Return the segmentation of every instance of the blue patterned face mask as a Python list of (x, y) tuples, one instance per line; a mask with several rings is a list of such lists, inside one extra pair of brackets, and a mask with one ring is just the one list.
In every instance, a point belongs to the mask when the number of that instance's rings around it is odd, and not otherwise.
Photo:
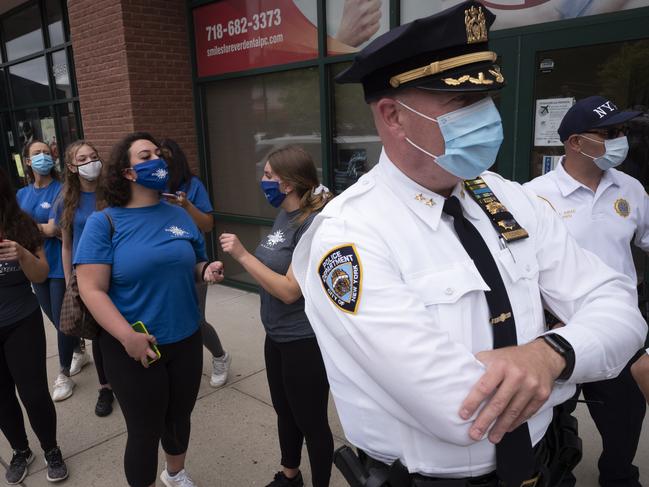
[(137, 176), (135, 183), (145, 187), (159, 191), (164, 191), (167, 186), (169, 178), (168, 165), (164, 159), (155, 159), (137, 164), (131, 168), (136, 172)]
[(284, 200), (287, 194), (281, 192), (279, 182), (275, 181), (270, 181), (262, 180), (260, 183), (261, 188), (265, 195), (267, 200), (272, 206), (276, 208), (280, 206)]
[(48, 175), (54, 166), (54, 162), (50, 154), (40, 153), (33, 155), (30, 159), (32, 170), (41, 175)]
[(406, 141), (418, 150), (434, 159), (436, 163), (448, 172), (462, 179), (472, 179), (478, 176), (494, 164), (503, 139), (502, 122), (498, 111), (491, 98), (486, 98), (470, 105), (440, 116), (436, 119), (422, 113), (397, 100), (400, 105), (418, 115), (439, 125), (445, 144), (445, 153), (439, 156), (432, 154), (421, 147), (407, 137)]

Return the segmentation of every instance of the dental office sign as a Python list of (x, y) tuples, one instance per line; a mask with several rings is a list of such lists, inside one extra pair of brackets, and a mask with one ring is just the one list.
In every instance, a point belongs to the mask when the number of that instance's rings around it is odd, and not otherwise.
[(304, 15), (293, 0), (224, 0), (196, 8), (193, 12), (198, 77), (202, 77), (311, 59), (318, 56), (317, 26)]

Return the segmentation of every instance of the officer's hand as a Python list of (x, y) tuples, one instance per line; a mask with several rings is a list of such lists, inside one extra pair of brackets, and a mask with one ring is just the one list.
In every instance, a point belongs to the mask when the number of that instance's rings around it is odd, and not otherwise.
[(477, 442), (489, 431), (488, 440), (495, 444), (499, 442), (506, 432), (512, 431), (533, 416), (549, 397), (555, 381), (565, 366), (565, 360), (541, 339), (525, 345), (481, 352), (475, 356), (484, 364), (487, 370), (474, 386), (461, 406), (460, 416), (465, 420), (470, 418), (486, 400), (484, 407), (475, 420), (470, 430), (470, 437)]
[(631, 368), (631, 372), (633, 376), (644, 396), (649, 405), (649, 354), (644, 354), (633, 364)]

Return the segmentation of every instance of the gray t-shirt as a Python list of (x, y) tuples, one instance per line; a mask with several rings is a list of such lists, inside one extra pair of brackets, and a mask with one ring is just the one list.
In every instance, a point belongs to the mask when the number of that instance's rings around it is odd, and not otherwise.
[[(286, 274), (291, 263), (293, 252), (300, 238), (307, 229), (315, 217), (315, 213), (310, 215), (305, 221), (300, 224), (293, 223), (293, 219), (300, 214), (299, 210), (289, 213), (281, 210), (276, 219), (269, 235), (263, 239), (255, 251), (255, 256), (265, 265), (277, 273)], [(315, 336), (304, 310), (304, 300), (301, 296), (297, 301), (291, 304), (286, 304), (261, 288), (260, 292), (261, 304), (261, 320), (269, 337), (273, 340), (279, 342), (287, 342)]]
[(38, 302), (31, 288), (30, 283), (20, 267), (18, 261), (0, 261), (0, 327), (9, 326), (25, 318), (35, 311), (38, 307)]

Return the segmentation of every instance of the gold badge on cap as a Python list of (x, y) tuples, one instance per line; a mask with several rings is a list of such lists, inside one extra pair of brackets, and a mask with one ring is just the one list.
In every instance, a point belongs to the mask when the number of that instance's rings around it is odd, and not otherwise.
[(488, 41), (486, 22), (485, 16), (482, 7), (477, 7), (473, 6), (466, 10), (465, 11), (465, 24), (467, 36), (467, 44), (482, 42)]
[(622, 198), (618, 199), (614, 202), (614, 208), (618, 215), (619, 215), (625, 218), (629, 216), (630, 212), (630, 205), (625, 199)]

